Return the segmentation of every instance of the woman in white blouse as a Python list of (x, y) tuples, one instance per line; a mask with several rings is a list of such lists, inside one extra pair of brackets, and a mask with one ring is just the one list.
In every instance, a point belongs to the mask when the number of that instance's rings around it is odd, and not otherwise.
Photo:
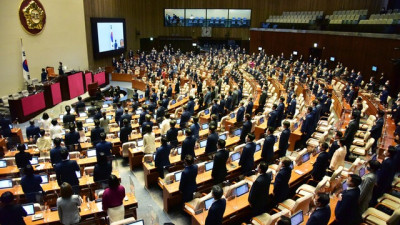
[(144, 152), (146, 154), (151, 154), (155, 152), (156, 151), (155, 142), (155, 135), (152, 131), (152, 129), (150, 125), (146, 125), (144, 128), (144, 131), (142, 131), (146, 134), (143, 136), (143, 140)]
[(332, 157), (331, 162), (329, 168), (334, 171), (335, 170), (341, 166), (344, 166), (346, 153), (346, 146), (344, 145), (344, 141), (345, 140), (341, 139), (339, 141), (339, 147), (334, 153)]
[(43, 129), (48, 131), (50, 129), (51, 123), (51, 119), (47, 113), (43, 113), (42, 117), (39, 121), (39, 126)]

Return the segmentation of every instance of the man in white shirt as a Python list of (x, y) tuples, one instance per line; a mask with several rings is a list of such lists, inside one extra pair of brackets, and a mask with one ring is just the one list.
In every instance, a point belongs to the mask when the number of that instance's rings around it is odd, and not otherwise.
[(51, 123), (52, 123), (52, 126), (50, 126), (50, 135), (51, 139), (53, 139), (57, 138), (57, 137), (62, 139), (62, 127), (58, 124), (57, 119), (53, 119)]
[(168, 112), (165, 116), (165, 118), (162, 122), (160, 126), (161, 132), (160, 130), (161, 135), (166, 135), (167, 132), (170, 128), (170, 115)]

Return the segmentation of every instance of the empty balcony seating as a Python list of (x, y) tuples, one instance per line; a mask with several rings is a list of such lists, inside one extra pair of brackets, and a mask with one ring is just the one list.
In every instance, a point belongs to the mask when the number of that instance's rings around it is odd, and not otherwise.
[(282, 15), (277, 15), (271, 16), (265, 21), (268, 23), (290, 23), (309, 24), (313, 24), (319, 18), (323, 16), (323, 11), (297, 11), (295, 12), (285, 12), (284, 11)]
[(332, 15), (328, 15), (324, 18), (328, 19), (330, 24), (358, 24), (359, 20), (366, 19), (367, 17), (368, 10), (364, 9), (365, 10), (348, 10), (338, 11), (334, 11)]

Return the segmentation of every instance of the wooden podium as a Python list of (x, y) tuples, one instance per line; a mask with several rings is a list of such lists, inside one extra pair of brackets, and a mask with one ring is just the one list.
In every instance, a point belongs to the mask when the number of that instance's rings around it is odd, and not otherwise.
[(95, 97), (98, 86), (98, 83), (96, 82), (88, 85), (88, 90), (89, 96), (93, 97), (94, 95)]

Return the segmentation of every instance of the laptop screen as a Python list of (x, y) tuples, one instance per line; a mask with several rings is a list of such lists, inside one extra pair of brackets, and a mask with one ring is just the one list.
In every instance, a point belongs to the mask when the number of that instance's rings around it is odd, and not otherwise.
[(235, 117), (235, 113), (231, 113), (230, 116), (231, 120), (232, 119)]
[(212, 170), (213, 166), (213, 163), (215, 162), (212, 161), (205, 164), (205, 171), (207, 171)]
[(177, 182), (181, 180), (182, 171), (178, 172), (177, 172), (174, 174), (175, 178), (176, 183)]
[(259, 121), (260, 124), (264, 123), (264, 117), (261, 117)]
[(44, 184), (49, 182), (48, 177), (47, 175), (40, 175), (42, 179), (42, 182), (40, 183)]
[(89, 150), (88, 149), (87, 154), (88, 159), (89, 157), (93, 157), (96, 156), (96, 150), (94, 149), (93, 150)]
[(84, 121), (88, 124), (91, 123), (95, 123), (94, 122), (93, 118), (88, 118)]
[(348, 186), (347, 181), (344, 181), (342, 184), (342, 188), (343, 190), (347, 190)]
[(110, 120), (112, 120), (113, 116), (111, 115), (107, 115), (107, 119)]
[(204, 148), (206, 146), (207, 142), (207, 140), (204, 140), (200, 142), (200, 148)]
[(32, 159), (33, 160), (30, 160), (31, 165), (36, 165), (40, 162), (38, 162), (38, 157), (37, 156), (33, 156)]
[(248, 192), (249, 190), (247, 182), (246, 184), (244, 184), (236, 188), (235, 193), (236, 191), (236, 196), (238, 197)]
[(307, 162), (310, 158), (310, 154), (308, 153), (306, 153), (306, 154), (302, 156), (302, 161), (303, 163)]
[(206, 124), (202, 124), (202, 129), (205, 130), (209, 128), (209, 127), (208, 123), (204, 123)]
[(208, 210), (211, 206), (214, 201), (214, 198), (212, 197), (206, 200), (205, 201), (205, 210)]
[(209, 109), (205, 109), (204, 112), (205, 115), (208, 115), (209, 113)]
[(181, 119), (177, 119), (177, 124), (180, 124)]
[(144, 220), (140, 220), (136, 221), (125, 225), (144, 225)]
[(261, 144), (257, 144), (256, 147), (256, 151), (254, 152), (257, 152), (261, 150)]
[(231, 160), (234, 161), (241, 159), (240, 158), (240, 153), (238, 152), (235, 153), (231, 155)]
[(81, 178), (81, 174), (80, 171), (75, 171), (77, 178)]
[(153, 156), (153, 161), (155, 161), (156, 157), (156, 153), (154, 153)]
[(142, 99), (143, 97), (143, 95), (139, 95), (139, 99)]
[(26, 204), (22, 205), (23, 208), (26, 212), (29, 217), (29, 215), (33, 215), (35, 214), (34, 205), (35, 204), (30, 203), (32, 204)]
[(240, 129), (236, 129), (234, 132), (234, 136), (240, 136), (241, 135), (242, 129), (238, 128)]
[(139, 139), (137, 142), (138, 147), (142, 147), (143, 145), (143, 139)]
[(226, 138), (226, 134), (223, 134), (219, 136), (219, 139), (226, 140), (227, 136)]
[(103, 104), (102, 108), (103, 107), (104, 108), (108, 108), (108, 104)]
[(362, 177), (365, 175), (365, 167), (361, 167), (363, 168), (360, 168), (359, 172), (359, 176)]
[(299, 211), (294, 215), (291, 218), (291, 224), (294, 225), (298, 225), (302, 223), (303, 221), (303, 211), (301, 210)]
[(7, 163), (6, 160), (0, 160), (0, 168), (4, 168), (7, 167)]
[(9, 124), (9, 128), (12, 129), (13, 129), (13, 125), (11, 124)]
[(377, 154), (376, 153), (372, 155), (371, 160), (376, 160), (377, 158)]
[(176, 100), (172, 100), (171, 102), (171, 106), (172, 105), (176, 103)]
[(64, 115), (60, 115), (59, 117), (62, 121)]
[(177, 148), (177, 151), (179, 155), (180, 155), (182, 151), (182, 147), (181, 146)]
[(150, 101), (148, 100), (146, 100), (145, 103), (147, 105), (149, 105)]
[(80, 112), (79, 115), (81, 117), (87, 117), (87, 114), (84, 112)]
[(178, 99), (178, 101), (181, 101), (183, 98), (181, 95)]
[(4, 180), (0, 180), (0, 189), (8, 188), (12, 188), (12, 180), (10, 179), (2, 179)]

